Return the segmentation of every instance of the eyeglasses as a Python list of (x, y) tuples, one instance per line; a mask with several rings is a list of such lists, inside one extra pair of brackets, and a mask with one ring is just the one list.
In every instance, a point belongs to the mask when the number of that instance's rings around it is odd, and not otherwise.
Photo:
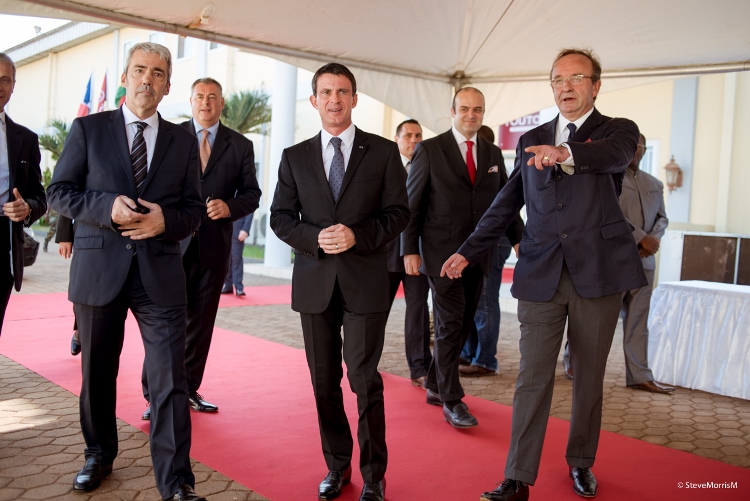
[(583, 83), (584, 79), (588, 78), (593, 80), (593, 77), (580, 74), (572, 75), (566, 78), (564, 77), (558, 77), (550, 80), (551, 85), (556, 88), (560, 88), (564, 86), (564, 82), (567, 80), (571, 86), (577, 86)]

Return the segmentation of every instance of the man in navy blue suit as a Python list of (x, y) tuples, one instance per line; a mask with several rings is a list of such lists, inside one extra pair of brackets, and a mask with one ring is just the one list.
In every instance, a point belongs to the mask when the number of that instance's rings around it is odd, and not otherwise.
[(560, 115), (553, 120), (524, 134), (518, 143), (514, 172), (467, 241), (444, 263), (441, 272), (452, 278), (460, 277), (463, 269), (479, 260), (525, 204), (528, 217), (516, 265), (512, 293), (518, 300), (521, 360), (513, 406), (512, 431), (504, 481), (496, 490), (484, 493), (480, 499), (492, 501), (526, 500), (530, 487), (536, 481), (553, 392), (555, 368), (567, 321), (574, 374), (572, 411), (566, 457), (575, 492), (583, 497), (595, 497), (598, 486), (592, 471), (600, 433), (604, 371), (618, 317), (622, 292), (647, 285), (643, 268), (627, 222), (618, 203), (624, 173), (636, 150), (639, 134), (637, 126), (630, 120), (602, 116), (593, 105), (601, 85), (601, 64), (590, 50), (564, 49), (556, 58), (549, 78)]

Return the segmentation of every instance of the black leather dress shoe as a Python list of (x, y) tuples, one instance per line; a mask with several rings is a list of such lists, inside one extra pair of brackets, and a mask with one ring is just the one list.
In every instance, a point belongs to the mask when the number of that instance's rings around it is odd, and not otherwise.
[(81, 351), (81, 344), (79, 340), (78, 333), (78, 331), (74, 331), (74, 333), (71, 340), (71, 354), (74, 356), (78, 355)]
[(447, 405), (443, 405), (443, 413), (445, 420), (455, 428), (469, 428), (477, 426), (478, 422), (474, 416), (470, 414), (467, 406), (462, 402), (453, 406), (453, 410), (450, 410)]
[(151, 415), (151, 410), (150, 403), (142, 415), (142, 420), (150, 421)]
[(233, 288), (230, 286), (226, 286), (222, 288), (221, 293), (222, 294), (230, 294), (233, 292)]
[(580, 496), (588, 498), (592, 498), (596, 496), (597, 490), (597, 482), (593, 474), (589, 468), (582, 468), (570, 466), (569, 471), (570, 478), (573, 479), (573, 490)]
[(666, 384), (655, 381), (649, 381), (637, 384), (628, 386), (634, 389), (638, 389), (655, 393), (666, 394), (670, 394), (674, 392), (675, 388)]
[(77, 474), (74, 480), (73, 486), (73, 490), (78, 491), (90, 491), (99, 487), (102, 479), (109, 475), (112, 471), (112, 464), (105, 465), (97, 458), (92, 457), (87, 459), (84, 466)]
[(430, 405), (438, 406), (442, 406), (444, 404), (443, 403), (440, 398), (439, 394), (436, 393), (428, 389), (427, 388), (426, 395), (426, 403)]
[(523, 482), (511, 479), (505, 479), (495, 490), (483, 493), (480, 498), (480, 500), (494, 501), (527, 501), (529, 498), (529, 488), (527, 484)]
[(344, 470), (330, 470), (324, 480), (320, 483), (318, 491), (318, 499), (326, 501), (340, 497), (342, 487), (350, 483), (352, 471), (351, 465)]
[(178, 501), (206, 501), (206, 498), (198, 496), (195, 492), (193, 488), (188, 484), (182, 484), (172, 498), (173, 500)]
[(375, 483), (369, 482), (365, 482), (360, 498), (360, 501), (384, 501), (385, 497), (385, 478), (379, 482)]
[(218, 411), (218, 407), (204, 400), (202, 396), (196, 392), (189, 394), (189, 403), (192, 409), (196, 411), (203, 412), (214, 412)]
[(247, 295), (246, 294), (243, 290), (240, 290), (236, 291), (236, 296), (242, 297)]

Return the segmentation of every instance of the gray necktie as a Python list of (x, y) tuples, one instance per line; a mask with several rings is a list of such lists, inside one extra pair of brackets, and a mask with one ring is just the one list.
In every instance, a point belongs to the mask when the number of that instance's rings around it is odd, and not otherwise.
[(329, 172), (329, 182), (335, 203), (337, 202), (345, 173), (344, 160), (343, 154), (340, 147), (341, 147), (342, 140), (337, 137), (331, 137), (330, 142), (334, 149), (334, 153)]
[(138, 121), (133, 123), (138, 127), (132, 143), (131, 159), (136, 186), (138, 194), (140, 194), (142, 186), (145, 180), (147, 172), (147, 149), (145, 140), (143, 136), (143, 130), (148, 124), (144, 122)]

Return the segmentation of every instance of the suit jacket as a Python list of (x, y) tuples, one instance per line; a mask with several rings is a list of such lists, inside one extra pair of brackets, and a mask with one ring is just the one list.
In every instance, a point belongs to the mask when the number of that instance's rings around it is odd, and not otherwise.
[(178, 242), (194, 232), (206, 214), (205, 204), (200, 192), (200, 166), (196, 139), (183, 128), (159, 118), (159, 129), (152, 160), (140, 195), (143, 199), (160, 205), (164, 216), (165, 232), (157, 237), (137, 241), (121, 236), (111, 218), (111, 209), (116, 197), (122, 193), (134, 200), (138, 199), (122, 111), (117, 109), (74, 119), (47, 193), (50, 205), (61, 214), (76, 221), (74, 248), (70, 273), (69, 298), (71, 302), (102, 307), (116, 298), (125, 283), (135, 253), (137, 257), (144, 288), (152, 301), (159, 306), (175, 306), (187, 303), (187, 298), (182, 259)]
[[(625, 217), (634, 228), (632, 234), (637, 245), (647, 235), (651, 235), (659, 239), (663, 236), (668, 225), (668, 219), (666, 215), (663, 191), (663, 183), (653, 176), (640, 170), (635, 174), (629, 168), (625, 173), (619, 203)], [(656, 265), (655, 254), (641, 259), (645, 270), (655, 270)]]
[(11, 238), (12, 270), (15, 290), (20, 292), (23, 276), (23, 244), (24, 240), (23, 231), (23, 225), (30, 226), (47, 212), (47, 205), (40, 168), (40, 153), (37, 135), (28, 129), (12, 121), (6, 111), (6, 129), (9, 175), (9, 198), (13, 200), (13, 189), (17, 188), (22, 197), (30, 206), (31, 212), (28, 218), (22, 222), (12, 222)]
[[(422, 259), (420, 272), (429, 276), (439, 276), (442, 265), (470, 235), (508, 178), (500, 148), (481, 138), (477, 139), (476, 177), (473, 186), (469, 177), (467, 167), (453, 134), (451, 130), (432, 138), (418, 143), (414, 151), (407, 186), (411, 215), (409, 224), (401, 237), (401, 255), (420, 254)], [(516, 217), (504, 228), (513, 246), (519, 242), (523, 231), (523, 223), (516, 210)], [(486, 248), (480, 259), (483, 271), (487, 274), (490, 267), (490, 255)]]
[(520, 246), (511, 292), (515, 298), (530, 301), (549, 301), (555, 292), (565, 262), (577, 292), (584, 298), (596, 298), (641, 287), (647, 284), (636, 246), (632, 245), (631, 226), (625, 219), (618, 203), (624, 171), (635, 153), (639, 135), (637, 126), (631, 120), (605, 117), (595, 110), (576, 132), (576, 141), (569, 143), (575, 163), (575, 175), (567, 175), (558, 168), (546, 168), (540, 171), (526, 163), (533, 155), (523, 150), (531, 145), (554, 145), (557, 118), (528, 132), (521, 137), (516, 152), (515, 168), (508, 182), (485, 215), (476, 230), (457, 252), (472, 262), (477, 261), (485, 250), (493, 245), (514, 214), (525, 205), (527, 216), (526, 226)]
[(404, 273), (405, 269), (403, 259), (401, 252), (400, 236), (390, 241), (386, 246), (387, 258), (387, 268), (389, 273)]
[[(292, 291), (292, 309), (304, 313), (320, 313), (328, 307), (337, 279), (348, 308), (357, 313), (385, 312), (389, 309), (389, 280), (386, 264), (386, 243), (397, 236), (407, 223), (409, 215), (405, 185), (405, 173), (396, 143), (356, 129), (354, 143), (338, 199), (335, 204), (323, 165), (320, 134), (284, 150), (279, 169), (278, 181), (271, 209), (270, 225), (277, 236), (295, 250)], [(321, 230), (338, 222), (352, 229), (357, 244), (345, 253), (334, 255), (324, 254), (318, 247), (318, 236)]]
[[(202, 267), (217, 270), (226, 270), (230, 257), (233, 228), (232, 222), (254, 212), (258, 208), (261, 192), (256, 179), (253, 144), (249, 139), (220, 123), (205, 171), (201, 173), (200, 183), (203, 202), (209, 197), (223, 200), (229, 207), (230, 217), (218, 220), (204, 219), (197, 232), (200, 260)], [(181, 124), (197, 142), (194, 121), (190, 120)]]
[(74, 236), (75, 230), (73, 221), (69, 218), (62, 215), (58, 215), (55, 237), (55, 243), (70, 242), (74, 242)]

